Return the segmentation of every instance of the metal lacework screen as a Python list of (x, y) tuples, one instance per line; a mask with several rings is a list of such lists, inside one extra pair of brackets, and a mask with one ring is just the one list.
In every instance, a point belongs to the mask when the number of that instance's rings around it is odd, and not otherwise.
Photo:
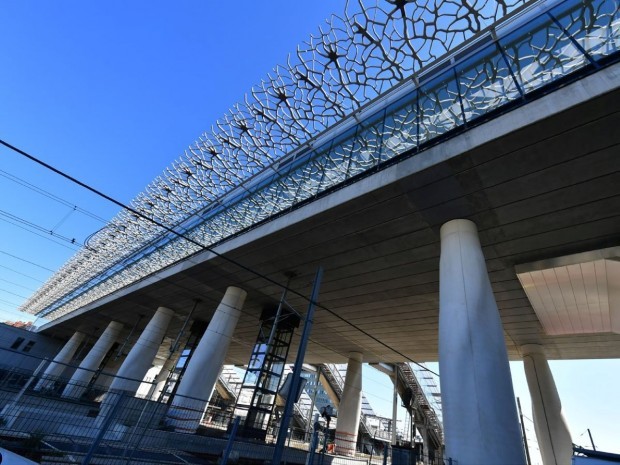
[[(133, 208), (207, 247), (222, 240), (404, 153), (415, 153), (432, 140), (508, 104), (524, 100), (525, 96), (575, 71), (598, 66), (616, 57), (620, 44), (619, 0), (568, 0), (496, 27), (494, 31), (482, 31), (524, 3), (450, 1), (421, 5), (399, 0), (379, 2), (372, 6), (349, 2), (343, 17), (333, 16), (318, 32), (252, 90), (190, 148), (131, 203)], [(122, 211), (21, 306), (24, 310), (53, 320), (200, 251), (201, 246), (178, 237), (127, 211)], [(328, 129), (405, 79), (408, 92), (380, 111), (363, 111), (342, 131)], [(457, 60), (434, 71), (427, 65), (481, 31), (481, 37), (459, 53)]]

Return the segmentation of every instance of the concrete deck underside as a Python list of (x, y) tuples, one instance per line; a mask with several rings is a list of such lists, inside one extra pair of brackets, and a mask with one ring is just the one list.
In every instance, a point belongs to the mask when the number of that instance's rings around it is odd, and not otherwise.
[[(620, 245), (620, 65), (614, 65), (463, 133), (388, 168), (331, 193), (217, 246), (217, 251), (284, 284), (284, 272), (293, 271), (298, 275), (290, 284), (293, 289), (309, 296), (315, 268), (322, 263), (325, 273), (320, 294), (320, 304), (410, 358), (419, 361), (436, 361), (439, 305), (439, 228), (445, 221), (467, 217), (477, 224), (490, 277), (501, 314), (510, 358), (520, 359), (519, 346), (528, 343), (543, 344), (550, 359), (620, 357), (620, 334), (546, 335), (516, 276), (514, 265)], [(194, 316), (208, 321), (228, 285), (236, 285), (248, 291), (248, 298), (227, 357), (227, 363), (246, 364), (257, 333), (261, 308), (280, 299), (280, 288), (206, 252), (52, 323), (43, 329), (46, 333), (65, 337), (78, 328), (91, 333), (113, 319), (132, 327), (139, 313), (149, 318), (159, 306), (169, 306), (182, 316), (189, 312), (196, 297), (202, 299)], [(316, 312), (306, 362), (345, 362), (350, 351), (362, 352), (366, 362), (401, 362), (404, 358), (320, 307)], [(289, 293), (289, 303), (305, 314), (307, 302)], [(174, 338), (183, 320), (178, 318), (167, 333)], [(290, 352), (295, 355), (299, 333)]]

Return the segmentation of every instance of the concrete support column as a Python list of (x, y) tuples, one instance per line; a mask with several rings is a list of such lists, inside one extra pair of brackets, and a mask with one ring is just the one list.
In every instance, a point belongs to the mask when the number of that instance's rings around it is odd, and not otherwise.
[(441, 232), (439, 343), (439, 358), (446, 451), (444, 457), (458, 460), (459, 465), (525, 465), (525, 459), (503, 331), (501, 321), (488, 276), (475, 224), (467, 220), (454, 220), (442, 225)]
[(132, 395), (136, 393), (144, 377), (151, 366), (163, 339), (170, 321), (174, 315), (173, 310), (163, 307), (159, 307), (128, 354), (111, 384), (110, 390), (128, 391)]
[(336, 452), (341, 455), (353, 456), (355, 454), (361, 412), (362, 398), (362, 354), (358, 352), (351, 352), (349, 357), (344, 387), (338, 410), (338, 418), (335, 436), (336, 446)]
[(113, 321), (108, 324), (108, 325), (100, 337), (80, 364), (78, 369), (76, 370), (68, 384), (65, 388), (62, 395), (63, 397), (80, 398), (85, 391), (87, 386), (101, 363), (103, 359), (117, 339), (123, 328), (123, 324)]
[(196, 431), (216, 383), (226, 355), (233, 333), (241, 314), (241, 309), (248, 293), (238, 287), (228, 287), (205, 332), (193, 353), (173, 399), (168, 415), (169, 424), (178, 431), (191, 433)]
[(544, 465), (570, 465), (572, 458), (572, 439), (566, 422), (563, 416), (561, 403), (553, 377), (542, 346), (535, 344), (529, 344), (522, 347), (523, 358), (526, 377), (532, 402), (533, 418), (535, 430), (542, 458)]
[(147, 397), (152, 400), (157, 400), (159, 396), (164, 388), (169, 375), (174, 369), (179, 359), (181, 354), (181, 350), (178, 350), (175, 354), (171, 355), (164, 363), (161, 368), (159, 372), (153, 381), (151, 389)]
[(36, 391), (49, 388), (53, 386), (54, 382), (62, 373), (75, 354), (78, 348), (85, 338), (85, 334), (80, 332), (75, 332), (72, 336), (55, 357), (44, 372), (40, 380), (35, 387)]

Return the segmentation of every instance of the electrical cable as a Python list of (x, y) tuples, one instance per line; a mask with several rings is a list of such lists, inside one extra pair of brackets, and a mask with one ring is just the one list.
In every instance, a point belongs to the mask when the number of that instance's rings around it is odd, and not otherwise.
[(0, 268), (3, 268), (8, 270), (16, 274), (18, 274), (25, 277), (38, 282), (40, 283), (44, 283), (45, 281), (39, 279), (29, 275), (23, 273), (19, 271), (9, 267), (0, 264)]
[(2, 250), (0, 250), (0, 253), (11, 257), (27, 263), (45, 270), (54, 273), (55, 271), (51, 269), (33, 262), (31, 261), (17, 256)]
[(12, 221), (6, 218), (0, 218), (0, 220), (12, 225), (32, 234), (50, 241), (58, 245), (73, 251), (78, 251), (79, 247), (75, 246), (71, 246), (60, 242), (54, 239), (53, 235), (47, 234), (43, 234), (32, 230), (25, 226)]
[[(223, 254), (216, 251), (211, 247), (205, 245), (164, 224), (157, 220), (149, 217), (135, 209), (66, 173), (59, 169), (1, 139), (0, 144), (19, 154), (37, 164), (49, 170), (112, 203), (130, 212), (135, 215), (148, 221), (170, 233), (189, 242), (214, 255), (266, 281), (283, 289), (288, 288), (275, 280)], [(419, 363), (365, 331), (328, 308), (316, 302), (317, 307), (326, 311), (374, 341), (405, 359), (438, 376), (438, 374)], [(308, 302), (308, 297), (293, 289), (288, 290)]]
[(12, 302), (0, 298), (0, 302), (3, 302), (4, 304), (8, 304), (17, 308), (19, 307), (19, 304), (16, 304)]
[[(54, 232), (58, 225), (51, 230), (49, 230), (44, 227), (31, 222), (20, 217), (16, 215), (10, 213), (0, 209), (0, 216), (8, 218), (8, 222), (18, 226), (15, 222), (20, 223), (26, 226), (54, 237), (71, 244), (76, 244), (80, 246), (85, 246), (74, 238), (69, 238), (60, 234)], [(64, 221), (64, 219), (60, 222)]]
[(23, 299), (27, 299), (27, 297), (13, 292), (2, 288), (0, 288), (0, 292), (4, 292), (12, 295)]
[(107, 220), (85, 209), (73, 204), (70, 202), (52, 193), (32, 184), (25, 180), (3, 170), (0, 170), (0, 176), (10, 180), (44, 196), (59, 203), (69, 207), (81, 213), (105, 224)]
[(11, 285), (20, 287), (27, 290), (28, 291), (32, 292), (36, 292), (36, 290), (32, 288), (27, 287), (15, 282), (1, 278), (0, 277), (0, 281), (2, 281), (11, 284)]
[(74, 206), (56, 225), (52, 228), (50, 232), (53, 232), (61, 226), (76, 210), (76, 207)]

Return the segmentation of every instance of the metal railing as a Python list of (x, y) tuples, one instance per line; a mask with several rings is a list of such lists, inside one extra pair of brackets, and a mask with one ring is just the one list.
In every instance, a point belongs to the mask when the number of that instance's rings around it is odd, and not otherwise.
[[(68, 376), (47, 376), (43, 367), (38, 372), (0, 363), (0, 447), (7, 448), (45, 464), (106, 464), (113, 465), (136, 464), (200, 464), (213, 463), (220, 459), (230, 441), (234, 405), (230, 402), (217, 402), (175, 395), (173, 402), (161, 402), (149, 383), (143, 383), (138, 392), (149, 394), (140, 395), (132, 392), (112, 390), (107, 386), (95, 382), (87, 384), (73, 384)], [(264, 443), (243, 438), (243, 422), (231, 445), (230, 458), (245, 461), (270, 460), (273, 454), (275, 441), (279, 433), (277, 424), (270, 425)], [(305, 428), (290, 428), (287, 432), (284, 460), (288, 463), (305, 464), (309, 449), (310, 435)], [(334, 440), (325, 435), (326, 448), (320, 463), (329, 464), (337, 456), (327, 453), (327, 445)], [(356, 449), (350, 463), (368, 462), (370, 456), (361, 453)], [(10, 350), (0, 348), (0, 360), (9, 360), (12, 354)], [(65, 365), (65, 371), (70, 373), (76, 366)], [(114, 374), (101, 372), (98, 379)], [(339, 462), (348, 462), (348, 458), (338, 457)], [(79, 398), (69, 394), (80, 392)]]
[(408, 363), (399, 363), (397, 366), (405, 381), (407, 386), (412, 389), (414, 406), (421, 408), (428, 423), (428, 427), (430, 427), (435, 435), (437, 444), (443, 444), (443, 430), (442, 425), (438, 418), (434, 409), (425, 394), (414, 372)]

